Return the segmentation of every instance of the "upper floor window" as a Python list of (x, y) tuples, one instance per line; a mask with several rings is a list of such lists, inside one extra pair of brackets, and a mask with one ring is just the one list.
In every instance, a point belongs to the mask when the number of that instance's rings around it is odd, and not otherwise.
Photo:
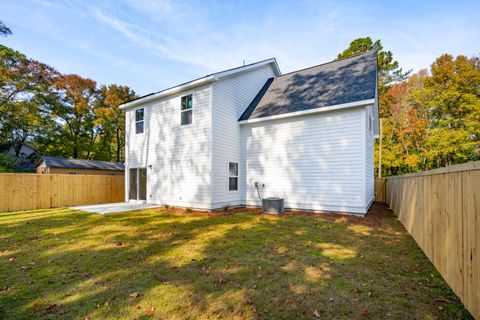
[(135, 122), (136, 134), (139, 134), (144, 132), (144, 110), (142, 107), (141, 109), (137, 109), (135, 112)]
[(181, 125), (187, 125), (192, 123), (193, 111), (192, 113), (193, 98), (192, 94), (188, 94), (190, 95), (182, 96), (181, 99)]

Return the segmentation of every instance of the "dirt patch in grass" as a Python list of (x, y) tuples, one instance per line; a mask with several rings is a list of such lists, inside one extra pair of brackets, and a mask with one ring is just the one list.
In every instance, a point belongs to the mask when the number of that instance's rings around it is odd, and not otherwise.
[(279, 217), (259, 214), (259, 210), (233, 209), (223, 212), (199, 212), (182, 209), (164, 208), (107, 215), (99, 215), (66, 209), (29, 211), (0, 214), (0, 318), (9, 319), (250, 319), (470, 319), (469, 314), (391, 212), (383, 205), (374, 205), (365, 218), (330, 214), (292, 212)]
[(351, 223), (372, 226), (381, 226), (384, 218), (389, 216), (393, 216), (393, 214), (388, 208), (385, 204), (375, 203), (370, 209), (367, 215), (364, 216), (352, 214), (341, 214), (326, 212), (317, 212), (295, 211), (289, 211), (285, 214), (290, 215), (305, 215), (309, 216), (322, 218), (330, 221), (346, 223)]
[(366, 216), (351, 214), (341, 214), (329, 212), (317, 212), (296, 210), (294, 211), (286, 211), (283, 215), (263, 214), (261, 209), (257, 208), (241, 208), (239, 207), (226, 210), (207, 211), (195, 210), (186, 208), (172, 207), (165, 207), (153, 209), (162, 212), (167, 212), (172, 214), (185, 215), (183, 214), (198, 216), (206, 216), (210, 217), (219, 216), (224, 216), (247, 212), (254, 214), (262, 215), (267, 218), (278, 219), (286, 215), (298, 215), (322, 218), (331, 221), (352, 223), (371, 226), (380, 226), (383, 218), (389, 215), (392, 216), (393, 212), (390, 211), (385, 204), (375, 203), (370, 209)]

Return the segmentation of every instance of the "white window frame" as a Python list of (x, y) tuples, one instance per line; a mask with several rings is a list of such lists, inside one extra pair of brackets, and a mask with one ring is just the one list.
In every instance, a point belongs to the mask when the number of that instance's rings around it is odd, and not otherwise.
[[(145, 117), (145, 109), (143, 108), (137, 108), (134, 113), (135, 127), (135, 134), (143, 134), (145, 131), (144, 119)], [(137, 122), (137, 118), (136, 115), (138, 110), (143, 110), (142, 113), (143, 113), (142, 120), (138, 120)], [(142, 123), (142, 132), (137, 132), (137, 123), (141, 123), (140, 122)]]
[[(228, 192), (238, 192), (239, 190), (239, 163), (234, 161), (228, 161), (227, 166), (227, 188)], [(230, 165), (231, 163), (236, 164), (237, 168), (237, 175), (235, 176), (231, 176), (230, 173)], [(237, 178), (237, 186), (236, 190), (230, 190), (230, 178)]]
[[(194, 107), (194, 95), (192, 91), (191, 93), (185, 94), (180, 97), (180, 124), (183, 128), (183, 126), (188, 126), (193, 124), (194, 118), (193, 105)], [(182, 98), (187, 96), (191, 96), (191, 102), (192, 100), (191, 107), (191, 108), (183, 110), (182, 109)], [(191, 122), (187, 124), (182, 124), (182, 119), (183, 113), (188, 112), (190, 111), (191, 113)]]

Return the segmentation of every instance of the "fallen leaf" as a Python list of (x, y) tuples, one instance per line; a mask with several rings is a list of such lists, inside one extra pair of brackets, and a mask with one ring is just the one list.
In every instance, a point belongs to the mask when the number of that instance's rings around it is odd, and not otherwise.
[(56, 307), (58, 306), (55, 304), (49, 304), (46, 308), (47, 311), (49, 311), (55, 308)]
[(362, 311), (360, 314), (360, 316), (365, 317), (365, 318), (369, 317), (369, 315), (368, 311), (364, 310), (366, 311)]
[(321, 318), (321, 316), (319, 312), (315, 309), (314, 312), (314, 316), (318, 318)]
[(147, 316), (153, 316), (155, 308), (154, 310), (154, 307), (151, 307), (147, 309)]
[(140, 297), (141, 295), (141, 293), (139, 292), (134, 292), (128, 296), (130, 296), (130, 297), (135, 299), (136, 298)]
[(9, 260), (9, 262), (13, 262), (17, 259), (15, 257), (11, 257)]

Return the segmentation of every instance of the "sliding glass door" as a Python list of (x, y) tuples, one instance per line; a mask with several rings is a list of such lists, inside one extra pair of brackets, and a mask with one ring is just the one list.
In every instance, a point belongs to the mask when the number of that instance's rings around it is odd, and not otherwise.
[(147, 172), (146, 168), (130, 168), (129, 175), (129, 200), (146, 200), (146, 194), (147, 176)]

